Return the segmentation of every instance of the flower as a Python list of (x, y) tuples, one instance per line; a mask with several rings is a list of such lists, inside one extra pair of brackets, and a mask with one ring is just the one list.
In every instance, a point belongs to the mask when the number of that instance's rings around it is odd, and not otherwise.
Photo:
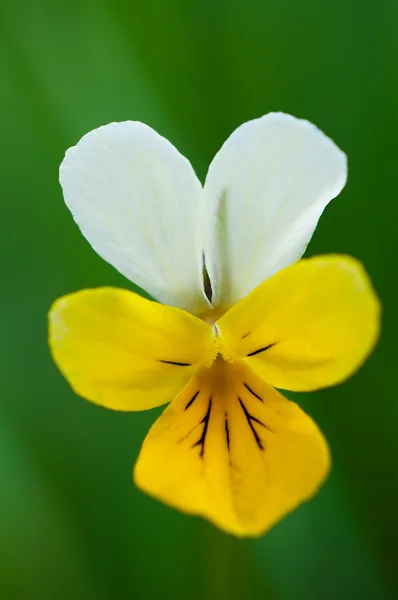
[(78, 395), (113, 410), (132, 411), (148, 409), (172, 401), (147, 435), (134, 470), (135, 483), (147, 493), (180, 510), (205, 517), (221, 529), (239, 536), (259, 536), (317, 491), (330, 469), (328, 444), (312, 419), (274, 388), (305, 392), (336, 384), (356, 370), (373, 348), (379, 331), (379, 303), (362, 265), (346, 255), (328, 255), (300, 260), (327, 203), (340, 192), (346, 182), (346, 156), (314, 125), (279, 112), (244, 124), (231, 135), (213, 160), (203, 189), (188, 161), (165, 139), (140, 122), (113, 123), (90, 132), (67, 152), (59, 173), (65, 201), (82, 232), (97, 253), (160, 302), (151, 301), (131, 291), (109, 288), (85, 290), (59, 298), (50, 310), (50, 344), (54, 360)]

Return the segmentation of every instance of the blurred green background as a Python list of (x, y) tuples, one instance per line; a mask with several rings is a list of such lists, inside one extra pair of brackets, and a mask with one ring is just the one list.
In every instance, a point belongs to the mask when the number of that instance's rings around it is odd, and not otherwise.
[[(397, 0), (336, 0), (327, 3), (316, 0), (166, 0), (162, 2), (129, 0), (3, 1), (0, 8), (1, 198), (0, 523), (0, 598), (6, 600), (225, 599), (309, 600), (398, 599), (398, 467), (396, 378), (397, 334), (397, 204), (398, 8)], [(89, 130), (115, 120), (143, 120), (168, 138), (190, 159), (202, 180), (212, 157), (235, 126), (274, 109), (312, 120), (347, 152), (350, 166), (348, 186), (326, 211), (307, 253), (348, 252), (364, 261), (384, 305), (384, 329), (378, 348), (362, 370), (343, 386), (299, 397), (300, 404), (318, 421), (333, 448), (334, 472), (317, 497), (292, 514), (260, 540), (236, 540), (198, 519), (186, 517), (143, 495), (132, 486), (131, 469), (147, 430), (160, 410), (131, 414), (114, 413), (91, 405), (74, 395), (50, 359), (46, 339), (46, 313), (52, 301), (60, 295), (86, 287), (131, 284), (98, 257), (82, 237), (64, 205), (57, 172), (65, 150)]]

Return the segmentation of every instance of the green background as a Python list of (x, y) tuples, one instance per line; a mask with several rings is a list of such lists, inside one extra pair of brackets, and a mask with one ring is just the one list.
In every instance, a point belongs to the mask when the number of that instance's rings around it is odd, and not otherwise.
[[(5, 600), (227, 599), (308, 600), (388, 599), (398, 598), (398, 473), (396, 380), (397, 374), (397, 204), (398, 4), (395, 0), (336, 0), (327, 3), (316, 0), (173, 0), (160, 2), (128, 0), (8, 1), (0, 6), (1, 156), (0, 319), (0, 597)], [(46, 312), (57, 296), (86, 287), (106, 285), (132, 286), (94, 253), (77, 229), (62, 200), (57, 171), (65, 150), (91, 129), (114, 120), (143, 120), (171, 140), (192, 162), (202, 180), (212, 157), (226, 138), (240, 123), (276, 109), (312, 120), (348, 153), (350, 168), (347, 188), (326, 210), (307, 253), (346, 252), (362, 259), (385, 306), (382, 339), (369, 361), (349, 382), (330, 390), (300, 396), (299, 401), (323, 429), (333, 450), (333, 473), (317, 497), (297, 510), (261, 539), (241, 541), (221, 533), (203, 520), (184, 516), (140, 493), (131, 483), (131, 469), (145, 434), (160, 410), (131, 414), (114, 413), (91, 405), (73, 394), (51, 361), (46, 342)]]

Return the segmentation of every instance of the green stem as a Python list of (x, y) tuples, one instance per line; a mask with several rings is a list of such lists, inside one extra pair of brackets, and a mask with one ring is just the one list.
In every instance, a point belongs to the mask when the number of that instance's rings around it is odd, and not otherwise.
[(223, 533), (210, 525), (206, 526), (205, 561), (206, 580), (205, 595), (206, 600), (248, 600), (253, 597), (250, 554), (250, 549), (248, 542)]

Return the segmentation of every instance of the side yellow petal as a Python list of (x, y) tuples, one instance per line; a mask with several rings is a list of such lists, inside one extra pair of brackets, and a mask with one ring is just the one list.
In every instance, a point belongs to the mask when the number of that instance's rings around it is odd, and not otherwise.
[(115, 410), (142, 410), (158, 406), (173, 399), (195, 373), (199, 365), (210, 362), (213, 343), (212, 329), (209, 325), (182, 310), (152, 302), (130, 291), (110, 288), (88, 289), (62, 297), (55, 302), (49, 313), (49, 343), (55, 362), (76, 393), (93, 402)]
[(205, 517), (221, 529), (238, 536), (257, 536), (262, 534), (288, 513), (315, 493), (328, 473), (330, 463), (328, 447), (317, 426), (300, 408), (267, 385), (242, 363), (228, 363), (218, 359), (211, 368), (200, 370), (154, 424), (145, 440), (134, 471), (135, 483), (147, 493), (180, 510)]
[(226, 354), (234, 359), (241, 358), (270, 385), (278, 388), (299, 391), (312, 390), (336, 384), (351, 375), (363, 362), (374, 347), (379, 333), (380, 305), (367, 274), (359, 262), (348, 256), (326, 255), (303, 260), (283, 270), (259, 286), (224, 315), (217, 324)]

